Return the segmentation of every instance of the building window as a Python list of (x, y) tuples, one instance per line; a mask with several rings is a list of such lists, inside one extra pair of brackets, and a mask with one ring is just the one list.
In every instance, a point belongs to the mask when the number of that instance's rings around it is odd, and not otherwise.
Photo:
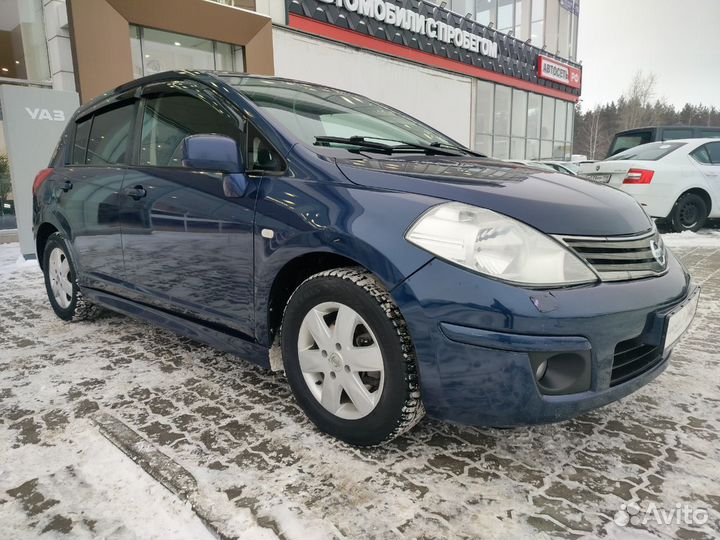
[(514, 10), (515, 0), (498, 0), (497, 27), (500, 32), (507, 33), (511, 30), (514, 30)]
[(573, 137), (574, 104), (537, 94), (477, 80), (476, 86), (475, 137), (474, 146), (476, 151), (500, 159), (570, 159)]
[(476, 20), (481, 24), (487, 26), (491, 23), (496, 24), (497, 4), (497, 0), (477, 0), (476, 5)]
[(532, 45), (541, 48), (544, 46), (545, 42), (544, 30), (545, 10), (545, 0), (532, 0), (531, 23), (531, 34), (530, 36)]
[(244, 72), (244, 54), (243, 47), (185, 35), (130, 25), (130, 35), (133, 64), (133, 73), (136, 78), (143, 76), (174, 69), (217, 70)]
[(492, 141), (494, 113), (494, 93), (495, 85), (484, 81), (476, 81), (476, 103), (475, 126), (476, 135), (475, 140), (475, 149), (479, 152), (489, 156), (493, 154), (492, 145)]
[(50, 73), (46, 39), (43, 20), (42, 0), (6, 0), (0, 3), (2, 17), (0, 17), (0, 77), (27, 80), (38, 82), (47, 82), (50, 78)]

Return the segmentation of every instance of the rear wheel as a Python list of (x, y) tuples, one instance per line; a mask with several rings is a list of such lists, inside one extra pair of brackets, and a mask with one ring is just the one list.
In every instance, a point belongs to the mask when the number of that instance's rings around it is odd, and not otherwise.
[(694, 193), (684, 193), (675, 204), (669, 217), (670, 222), (673, 230), (677, 232), (688, 231), (698, 231), (704, 224), (708, 215), (708, 211), (707, 206), (703, 198)]
[(60, 233), (53, 233), (48, 237), (43, 256), (44, 277), (46, 289), (51, 306), (56, 315), (65, 321), (84, 320), (93, 318), (100, 312), (99, 308), (87, 302), (83, 296), (77, 284), (76, 268), (70, 256), (65, 240)]
[(317, 273), (300, 285), (290, 299), (285, 311), (282, 328), (282, 348), (285, 371), (296, 399), (307, 415), (320, 430), (351, 444), (362, 446), (379, 445), (409, 430), (423, 415), (414, 351), (406, 324), (386, 289), (368, 272), (352, 267)]

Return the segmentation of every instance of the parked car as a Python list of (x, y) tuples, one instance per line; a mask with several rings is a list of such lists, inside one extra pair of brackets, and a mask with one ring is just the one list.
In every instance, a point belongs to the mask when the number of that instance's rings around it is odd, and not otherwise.
[(48, 168), (39, 173), (33, 185), (34, 234), (51, 307), (64, 321), (86, 318), (101, 306), (156, 324), (285, 374), (296, 400), (319, 429), (354, 445), (378, 445), (410, 429), (426, 412), (436, 419), (480, 426), (510, 426), (563, 420), (629, 395), (664, 371), (673, 347), (693, 319), (699, 290), (670, 251), (666, 250), (653, 223), (629, 195), (588, 181), (523, 168), (484, 158), (408, 115), (359, 95), (299, 81), (232, 74), (168, 72), (132, 81), (81, 107), (71, 119)]
[(673, 126), (660, 126), (636, 128), (620, 132), (615, 135), (608, 151), (607, 158), (611, 157), (619, 153), (640, 145), (655, 142), (693, 138), (720, 138), (720, 127), (704, 126), (690, 126), (677, 125)]
[(569, 175), (573, 176), (577, 176), (579, 169), (579, 164), (567, 161), (560, 161), (544, 160), (539, 163), (547, 165), (551, 167), (558, 172)]
[(568, 174), (572, 176), (576, 176), (576, 173), (568, 166), (559, 162), (547, 161), (519, 160), (509, 159), (511, 160), (504, 160), (509, 163), (513, 163), (530, 167), (543, 170), (559, 172), (564, 174)]
[(620, 188), (634, 197), (651, 217), (668, 220), (674, 230), (678, 232), (688, 230), (695, 231), (703, 227), (708, 217), (720, 217), (720, 140), (705, 138), (652, 143), (634, 147), (604, 161), (582, 166), (580, 174), (586, 178)]

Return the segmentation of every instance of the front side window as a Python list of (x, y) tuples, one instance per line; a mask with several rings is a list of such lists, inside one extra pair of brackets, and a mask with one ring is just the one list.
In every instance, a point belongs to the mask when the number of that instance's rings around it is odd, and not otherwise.
[(663, 130), (663, 140), (672, 140), (679, 139), (692, 138), (693, 134), (691, 129), (681, 129), (674, 128)]
[(135, 102), (128, 102), (124, 104), (95, 114), (92, 121), (85, 160), (85, 164), (94, 165), (113, 165), (127, 163), (127, 154), (130, 144), (132, 123), (135, 113)]
[(243, 139), (238, 117), (216, 105), (197, 90), (178, 86), (175, 90), (171, 88), (146, 98), (143, 116), (139, 164), (147, 166), (182, 167), (182, 144), (185, 137), (197, 134), (219, 134), (234, 138), (239, 144)]

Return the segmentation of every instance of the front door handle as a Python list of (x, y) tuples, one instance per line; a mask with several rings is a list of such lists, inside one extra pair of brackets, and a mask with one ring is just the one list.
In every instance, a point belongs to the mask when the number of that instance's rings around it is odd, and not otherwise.
[(67, 192), (74, 187), (71, 181), (67, 180), (66, 180), (61, 188), (63, 192)]
[(125, 192), (127, 195), (135, 200), (139, 200), (142, 198), (146, 197), (147, 193), (145, 189), (142, 185), (137, 185), (132, 188), (126, 189)]

